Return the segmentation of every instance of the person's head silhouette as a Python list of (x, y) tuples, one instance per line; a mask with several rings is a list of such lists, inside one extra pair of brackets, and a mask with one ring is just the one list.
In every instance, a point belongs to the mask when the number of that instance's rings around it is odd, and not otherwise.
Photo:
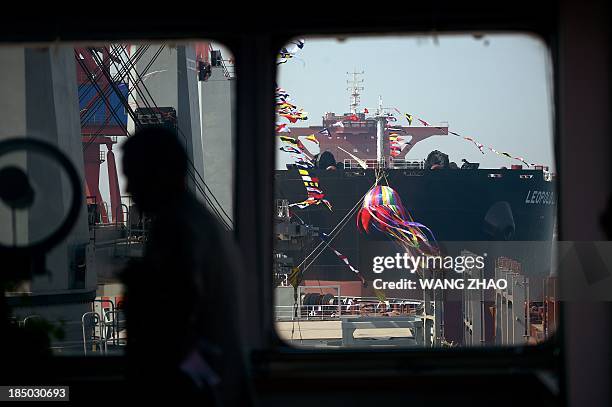
[(127, 189), (137, 206), (145, 212), (156, 212), (165, 207), (170, 202), (174, 201), (186, 191), (186, 180), (188, 159), (185, 151), (177, 137), (176, 133), (168, 129), (160, 127), (147, 127), (138, 130), (123, 145), (123, 171), (127, 179)]

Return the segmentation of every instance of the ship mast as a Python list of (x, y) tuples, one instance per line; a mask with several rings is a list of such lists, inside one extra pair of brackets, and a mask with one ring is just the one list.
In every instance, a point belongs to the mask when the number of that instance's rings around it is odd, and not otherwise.
[(347, 89), (350, 95), (350, 99), (349, 110), (351, 114), (356, 114), (360, 103), (360, 92), (364, 90), (363, 84), (364, 80), (359, 77), (364, 74), (364, 71), (358, 72), (354, 69), (352, 73), (347, 72), (347, 75), (352, 75), (351, 79), (346, 81), (348, 85)]
[(379, 96), (378, 106), (375, 117), (376, 123), (376, 147), (377, 145), (376, 153), (377, 161), (379, 169), (384, 167), (384, 134), (386, 121), (386, 117), (384, 116), (383, 111), (382, 96)]

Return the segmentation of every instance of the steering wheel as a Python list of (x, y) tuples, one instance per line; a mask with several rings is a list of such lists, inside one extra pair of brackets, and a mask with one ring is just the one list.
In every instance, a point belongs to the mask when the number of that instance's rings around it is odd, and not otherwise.
[[(74, 166), (66, 155), (53, 145), (43, 141), (29, 138), (13, 138), (0, 142), (0, 157), (9, 153), (22, 150), (37, 152), (51, 158), (59, 164), (67, 175), (72, 189), (72, 197), (69, 211), (60, 226), (45, 238), (25, 246), (10, 246), (0, 243), (0, 254), (8, 254), (23, 258), (28, 257), (38, 257), (43, 255), (61, 242), (69, 233), (77, 221), (81, 209), (82, 197), (81, 180)], [(26, 172), (15, 166), (10, 166), (0, 170), (0, 199), (13, 209), (24, 209), (32, 205), (34, 193), (31, 187)]]

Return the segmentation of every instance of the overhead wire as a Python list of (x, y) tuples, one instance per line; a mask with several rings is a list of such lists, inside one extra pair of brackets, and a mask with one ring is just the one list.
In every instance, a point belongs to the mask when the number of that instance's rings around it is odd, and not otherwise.
[[(94, 116), (103, 104), (101, 99), (108, 97), (112, 94), (113, 90), (109, 82), (104, 87), (102, 95), (93, 101), (95, 102), (90, 106), (86, 107), (86, 112), (81, 118), (81, 123), (85, 123), (94, 117)], [(125, 69), (121, 70), (118, 70), (117, 74), (113, 77), (113, 82), (118, 82), (122, 80), (125, 75)], [(96, 70), (92, 72), (92, 77), (97, 78), (100, 74), (101, 68), (96, 62)], [(144, 55), (144, 51), (140, 51), (142, 52), (135, 53), (133, 57), (135, 63)], [(80, 102), (87, 96), (89, 92), (85, 92), (87, 93), (81, 95)]]
[[(228, 229), (231, 229), (232, 220), (219, 202), (216, 197), (195, 166), (192, 160), (188, 157), (188, 162), (190, 166), (190, 176), (194, 182), (194, 184), (211, 209)], [(155, 109), (159, 109), (155, 101), (143, 80), (140, 73), (135, 69), (134, 72), (139, 81), (139, 87), (143, 88), (144, 92), (140, 91), (138, 93), (142, 102), (150, 109), (152, 103)], [(180, 134), (185, 144), (187, 144), (187, 138), (177, 123), (176, 129), (178, 134)], [(209, 192), (206, 193), (199, 183), (195, 175), (199, 178), (204, 187)], [(151, 102), (150, 104), (147, 99), (147, 95)], [(209, 198), (213, 198), (214, 202)]]
[[(111, 62), (118, 71), (114, 78), (111, 78), (99, 57), (96, 53), (98, 51), (92, 48), (89, 49), (92, 58), (101, 69), (102, 73), (109, 84), (106, 89), (110, 86), (112, 90), (116, 93), (127, 112), (138, 126), (139, 121), (126, 98), (119, 90), (114, 82), (115, 78), (128, 76), (135, 84), (133, 88), (128, 90), (128, 98), (134, 90), (139, 97), (134, 98), (137, 106), (139, 108), (138, 98), (147, 108), (152, 108), (151, 101), (155, 109), (159, 109), (147, 87), (144, 83), (144, 79), (136, 68), (134, 60), (136, 58), (131, 58), (121, 46), (119, 50), (129, 57), (125, 61), (123, 56), (118, 57), (122, 60), (122, 65), (127, 65), (124, 71), (119, 67), (114, 59), (110, 58)], [(194, 185), (206, 202), (211, 210), (227, 229), (231, 229), (230, 223), (233, 223), (231, 219), (220, 203), (195, 166), (192, 161), (188, 159), (189, 165), (188, 174), (193, 181)], [(106, 94), (95, 80), (95, 76), (81, 59), (79, 53), (75, 50), (77, 60), (83, 70), (87, 75), (89, 80), (98, 94), (102, 95), (101, 99), (124, 132), (128, 135), (127, 129), (117, 116), (116, 111), (118, 107), (112, 108), (106, 98)], [(162, 45), (151, 59), (145, 69), (148, 70), (162, 51), (164, 46)], [(97, 134), (101, 133), (106, 123), (105, 123), (88, 143), (87, 147), (93, 143)], [(183, 138), (186, 145), (187, 138), (180, 128), (177, 123), (177, 131)], [(145, 54), (141, 51), (138, 55), (138, 60)], [(137, 80), (131, 75), (132, 70), (136, 74)], [(203, 189), (198, 180), (199, 179), (204, 186)], [(108, 55), (113, 55), (110, 51)], [(112, 51), (116, 52), (117, 48)], [(204, 188), (209, 191), (207, 193)]]
[[(336, 225), (328, 235), (330, 237), (324, 241), (321, 241), (309, 255), (305, 257), (302, 261), (297, 267), (300, 268), (304, 265), (311, 256), (316, 256), (302, 269), (302, 273), (309, 268), (338, 235), (341, 230), (345, 227), (349, 219), (352, 215), (358, 208), (361, 204), (363, 200), (373, 186), (376, 186), (380, 180), (381, 176), (380, 178), (377, 174), (375, 182), (372, 187), (363, 195), (347, 213)], [(325, 246), (319, 251), (319, 253), (315, 255), (317, 251), (321, 246)]]
[[(111, 116), (107, 116), (104, 122), (98, 129), (94, 135), (90, 135), (90, 139), (87, 144), (83, 147), (83, 151), (87, 151), (88, 148), (94, 143), (96, 139), (105, 129), (110, 121)], [(126, 75), (125, 70), (130, 68), (122, 68), (123, 72), (118, 70), (117, 74), (114, 76), (113, 80), (118, 81), (122, 80)], [(143, 54), (141, 52), (136, 59), (135, 57), (133, 64), (137, 62)], [(112, 110), (112, 112), (117, 112), (117, 111), (121, 105), (116, 105)], [(90, 119), (86, 118), (81, 122), (82, 126)], [(102, 102), (99, 102), (94, 112), (98, 110)], [(128, 89), (127, 96), (131, 96), (132, 90)], [(106, 97), (110, 95), (110, 91), (109, 93), (104, 95), (103, 97)], [(144, 68), (147, 72), (150, 65)], [(112, 90), (109, 84), (106, 88)], [(126, 132), (126, 136), (128, 135)]]

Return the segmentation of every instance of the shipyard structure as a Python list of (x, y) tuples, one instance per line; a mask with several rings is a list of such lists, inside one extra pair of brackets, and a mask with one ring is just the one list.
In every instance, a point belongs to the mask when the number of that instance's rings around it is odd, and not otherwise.
[[(169, 126), (177, 132), (189, 157), (190, 189), (215, 213), (221, 213), (225, 226), (231, 227), (233, 210), (232, 193), (233, 126), (235, 77), (229, 57), (208, 42), (168, 44), (110, 44), (91, 47), (13, 48), (6, 47), (0, 50), (3, 63), (0, 72), (4, 102), (0, 114), (4, 124), (0, 134), (0, 142), (14, 137), (41, 140), (57, 148), (68, 157), (83, 181), (79, 218), (69, 236), (44, 257), (44, 263), (29, 281), (10, 287), (6, 295), (14, 323), (22, 326), (40, 319), (60, 328), (63, 334), (52, 340), (52, 350), (63, 353), (108, 353), (122, 350), (125, 343), (125, 319), (122, 309), (122, 288), (118, 282), (118, 274), (130, 258), (141, 256), (148, 225), (124, 191), (121, 180), (120, 149), (122, 141), (140, 127), (154, 125)], [(18, 166), (26, 173), (33, 188), (34, 203), (28, 210), (12, 211), (4, 202), (0, 203), (0, 224), (16, 227), (0, 227), (0, 241), (5, 245), (28, 246), (50, 234), (66, 216), (73, 191), (61, 167), (37, 152), (24, 151), (2, 156), (2, 165)], [(159, 156), (159, 165), (164, 166), (164, 156)]]

